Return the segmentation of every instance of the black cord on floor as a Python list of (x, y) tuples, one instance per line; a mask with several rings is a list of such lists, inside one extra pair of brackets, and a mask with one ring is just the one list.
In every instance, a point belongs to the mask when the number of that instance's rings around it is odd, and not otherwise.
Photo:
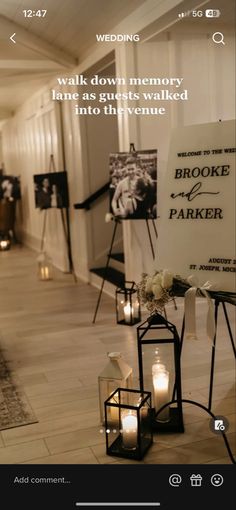
[[(170, 405), (176, 403), (180, 403), (180, 402), (184, 403), (188, 403), (197, 406), (201, 408), (205, 411), (215, 420), (218, 418), (207, 408), (207, 407), (202, 404), (198, 403), (198, 402), (186, 399), (181, 399), (181, 401), (175, 400), (173, 400), (170, 402), (161, 407), (155, 415), (157, 417), (160, 412), (165, 408)], [(220, 432), (224, 440), (227, 451), (231, 461), (234, 464), (236, 464), (236, 460), (235, 460), (232, 452), (226, 435), (224, 431), (220, 430), (219, 432)]]

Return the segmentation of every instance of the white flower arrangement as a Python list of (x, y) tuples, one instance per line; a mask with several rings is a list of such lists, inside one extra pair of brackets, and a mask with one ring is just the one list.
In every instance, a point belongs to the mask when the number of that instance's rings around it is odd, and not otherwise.
[(219, 291), (217, 285), (208, 281), (200, 286), (195, 275), (184, 278), (179, 275), (175, 275), (167, 269), (156, 271), (151, 275), (143, 272), (141, 282), (137, 285), (141, 304), (145, 305), (147, 309), (151, 314), (152, 319), (157, 314), (163, 312), (165, 305), (176, 297), (184, 297), (185, 329), (185, 334), (187, 338), (192, 338), (197, 339), (196, 328), (196, 314), (195, 309), (197, 296), (206, 298), (208, 305), (206, 334), (212, 343), (215, 336), (215, 328), (214, 307), (211, 299), (218, 300), (236, 305), (236, 293)]
[(173, 299), (173, 294), (171, 293), (174, 277), (174, 275), (167, 269), (159, 271), (155, 271), (153, 275), (149, 275), (146, 273), (142, 273), (142, 279), (138, 286), (141, 303), (145, 305), (148, 311), (154, 313), (162, 311), (169, 300)]

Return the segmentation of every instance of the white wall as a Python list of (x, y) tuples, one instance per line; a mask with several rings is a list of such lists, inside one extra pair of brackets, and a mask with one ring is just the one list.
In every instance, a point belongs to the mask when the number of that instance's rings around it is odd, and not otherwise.
[(2, 136), (0, 132), (0, 168), (2, 168), (3, 161), (3, 157), (2, 144)]
[[(20, 214), (18, 221), (21, 225), (21, 236), (23, 241), (34, 249), (39, 250), (41, 241), (44, 216), (45, 212), (35, 208), (33, 174), (49, 172), (50, 155), (53, 154), (56, 170), (63, 170), (60, 137), (60, 129), (58, 103), (51, 104), (49, 93), (45, 90), (33, 98), (22, 107), (16, 116), (6, 123), (3, 128), (3, 149), (5, 169), (5, 173), (20, 176), (21, 182), (22, 199), (19, 204)], [(55, 265), (64, 270), (68, 269), (65, 238), (59, 210), (51, 210), (47, 212), (47, 223), (45, 243), (45, 250), (52, 255), (55, 261)], [(56, 249), (60, 245), (60, 250)]]
[[(119, 152), (117, 117), (113, 116), (107, 116), (102, 114), (98, 116), (84, 116), (83, 123), (85, 134), (85, 142), (83, 148), (87, 155), (87, 168), (84, 176), (87, 182), (87, 196), (95, 192), (109, 181), (109, 156), (110, 152)], [(105, 224), (105, 215), (109, 210), (109, 194), (107, 193), (95, 202), (86, 214), (89, 240), (89, 267), (100, 267), (106, 263), (108, 250), (112, 234), (113, 224)], [(111, 77), (115, 76), (115, 67), (114, 62), (97, 75), (102, 76)], [(98, 97), (100, 92), (104, 92), (104, 88), (98, 85), (96, 87), (97, 99), (92, 102), (93, 108), (97, 107), (102, 108), (103, 104), (99, 102)], [(108, 88), (110, 92), (116, 92), (115, 85)], [(94, 92), (94, 88), (91, 86), (85, 89), (89, 92)], [(116, 101), (111, 101), (112, 105), (116, 106)], [(117, 235), (116, 244), (120, 241)]]
[[(121, 75), (125, 67), (126, 76), (155, 77), (184, 77), (184, 88), (188, 89), (189, 101), (165, 103), (140, 100), (138, 106), (165, 106), (167, 110), (166, 116), (137, 116), (124, 119), (120, 127), (121, 149), (127, 150), (130, 142), (134, 142), (137, 149), (158, 149), (158, 216), (161, 216), (162, 202), (162, 184), (166, 169), (172, 128), (182, 126), (235, 118), (235, 79), (234, 36), (232, 31), (222, 25), (226, 43), (225, 46), (214, 44), (207, 29), (202, 27), (197, 29), (196, 25), (183, 32), (179, 30), (170, 30), (151, 42), (117, 49), (117, 75)], [(127, 279), (139, 281), (142, 272), (151, 272), (155, 266), (152, 256), (146, 225), (144, 221), (124, 221), (124, 228), (126, 272)], [(147, 91), (148, 86), (141, 86), (138, 91)], [(155, 244), (155, 237), (153, 229), (153, 241)], [(156, 251), (159, 249), (157, 241)]]

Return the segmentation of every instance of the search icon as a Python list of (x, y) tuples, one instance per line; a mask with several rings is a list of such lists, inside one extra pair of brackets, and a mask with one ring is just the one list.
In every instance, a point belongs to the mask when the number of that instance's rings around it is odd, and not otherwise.
[(224, 39), (224, 35), (220, 32), (215, 32), (212, 36), (212, 38), (213, 42), (217, 44), (222, 43), (224, 46), (225, 44)]

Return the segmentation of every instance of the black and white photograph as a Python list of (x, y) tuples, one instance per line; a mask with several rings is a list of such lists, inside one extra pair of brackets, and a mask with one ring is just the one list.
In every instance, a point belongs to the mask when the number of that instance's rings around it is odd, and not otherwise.
[(110, 212), (116, 217), (123, 219), (155, 219), (157, 216), (157, 150), (145, 150), (134, 152), (111, 153), (109, 160), (110, 186)]
[(0, 174), (0, 200), (3, 199), (11, 201), (17, 200), (21, 198), (20, 183), (20, 181), (18, 177)]
[(40, 209), (59, 208), (65, 208), (69, 206), (68, 191), (67, 177), (67, 173), (63, 171), (64, 172), (54, 172), (35, 175), (34, 176), (35, 206)]

